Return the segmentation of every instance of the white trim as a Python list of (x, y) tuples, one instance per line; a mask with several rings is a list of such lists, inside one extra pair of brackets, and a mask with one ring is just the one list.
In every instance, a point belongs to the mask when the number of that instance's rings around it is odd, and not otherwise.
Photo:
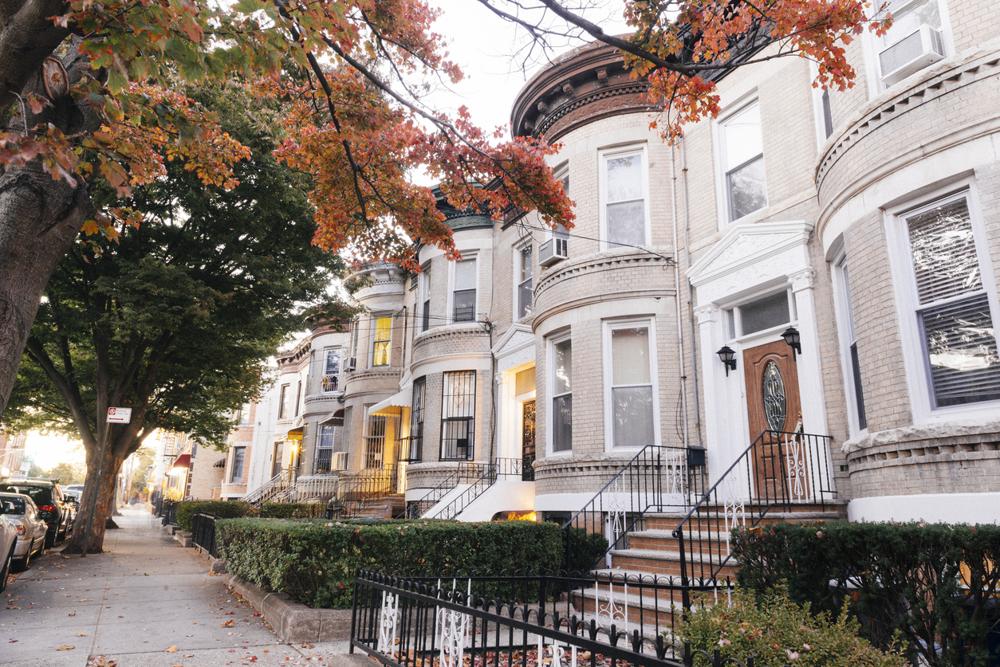
[(1000, 406), (1000, 401), (989, 401), (962, 406), (932, 408), (930, 372), (915, 315), (918, 304), (909, 235), (906, 231), (906, 216), (944, 202), (964, 198), (967, 203), (981, 277), (990, 308), (994, 332), (1000, 331), (1000, 308), (996, 291), (996, 282), (988, 252), (990, 247), (985, 232), (974, 179), (967, 178), (921, 195), (884, 211), (884, 223), (897, 305), (897, 320), (901, 334), (905, 371), (913, 423), (918, 424), (944, 420), (971, 419), (995, 415)]
[[(511, 318), (513, 322), (524, 322), (532, 318), (534, 307), (533, 291), (536, 284), (537, 275), (535, 258), (536, 254), (532, 236), (526, 236), (513, 245), (512, 292), (512, 309)], [(521, 271), (523, 267), (522, 251), (529, 249), (532, 274), (531, 273), (532, 289), (532, 299), (524, 316), (520, 316), (520, 301)]]
[[(440, 323), (457, 324), (463, 324), (469, 322), (475, 323), (479, 318), (479, 307), (481, 291), (480, 286), (481, 279), (480, 274), (479, 252), (476, 250), (463, 250), (461, 259), (456, 261), (454, 260), (448, 262), (448, 283), (446, 307), (446, 312), (444, 318)], [(476, 295), (473, 316), (472, 320), (457, 322), (454, 319), (454, 306), (455, 276), (456, 266), (459, 261), (471, 261), (475, 262), (475, 266), (474, 270)]]
[(606, 163), (608, 159), (636, 154), (640, 155), (641, 171), (641, 184), (644, 215), (644, 240), (641, 245), (646, 246), (650, 245), (652, 236), (649, 194), (650, 196), (647, 145), (643, 143), (618, 146), (599, 150), (598, 155), (599, 190), (599, 223), (600, 251), (604, 251), (630, 247), (615, 243), (609, 242), (607, 223), (607, 184)]
[[(886, 48), (883, 37), (879, 37), (866, 30), (862, 38), (862, 45), (864, 68), (867, 81), (867, 88), (868, 100), (873, 99), (887, 91), (895, 89), (902, 90), (909, 86), (913, 78), (921, 75), (935, 65), (930, 65), (912, 73), (896, 83), (887, 86), (884, 82), (878, 59), (879, 54)], [(928, 0), (937, 3), (939, 16), (941, 23), (941, 40), (944, 53), (943, 60), (947, 60), (955, 53), (950, 16), (945, 0)], [(880, 6), (881, 2), (874, 2), (871, 10), (876, 13)], [(903, 4), (904, 6), (920, 0), (912, 0)]]
[[(571, 456), (573, 452), (573, 443), (571, 436), (570, 448), (557, 452), (553, 450), (554, 413), (552, 406), (555, 398), (554, 389), (554, 373), (555, 345), (569, 339), (572, 352), (573, 347), (572, 330), (568, 328), (559, 331), (545, 338), (546, 369), (545, 380), (545, 393), (546, 401), (545, 410), (546, 418), (545, 441), (545, 452), (546, 458)], [(574, 380), (573, 367), (571, 363), (570, 372), (570, 397), (574, 392), (573, 384)]]
[(860, 427), (860, 416), (857, 409), (857, 392), (861, 391), (863, 398), (863, 387), (859, 389), (855, 385), (850, 347), (855, 337), (853, 323), (849, 278), (845, 280), (844, 273), (847, 262), (846, 252), (841, 249), (830, 263), (831, 281), (833, 288), (833, 301), (838, 339), (838, 352), (840, 360), (846, 409), (848, 420), (848, 431), (851, 438), (861, 437), (869, 431)]
[(764, 149), (763, 117), (760, 122), (761, 156), (764, 166), (765, 202), (763, 206), (735, 220), (731, 216), (726, 179), (727, 171), (725, 145), (725, 124), (734, 116), (756, 104), (761, 114), (760, 102), (757, 89), (753, 89), (730, 104), (728, 109), (712, 121), (713, 158), (715, 166), (714, 172), (718, 225), (720, 231), (742, 222), (749, 222), (757, 217), (770, 206), (770, 199), (767, 192), (767, 174), (766, 157)]
[(655, 316), (648, 316), (624, 319), (604, 320), (602, 324), (602, 350), (605, 451), (618, 453), (632, 451), (638, 451), (639, 447), (614, 447), (614, 414), (612, 377), (613, 379), (613, 363), (611, 341), (611, 332), (616, 329), (647, 327), (650, 365), (650, 382), (652, 397), (654, 442), (648, 444), (660, 446), (661, 440), (660, 396), (658, 382), (658, 357), (656, 339)]
[(848, 519), (853, 522), (863, 521), (876, 522), (904, 522), (921, 521), (939, 523), (970, 524), (1000, 524), (1000, 514), (995, 509), (1000, 506), (1000, 492), (982, 492), (980, 493), (948, 493), (880, 496), (859, 498), (850, 500), (848, 506)]

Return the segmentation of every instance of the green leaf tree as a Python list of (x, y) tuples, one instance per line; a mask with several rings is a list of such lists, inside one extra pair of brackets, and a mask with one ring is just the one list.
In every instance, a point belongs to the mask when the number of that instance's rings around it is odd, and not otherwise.
[[(276, 103), (260, 102), (237, 89), (214, 88), (190, 94), (217, 114), (224, 129), (252, 150), (252, 156), (234, 167), (239, 184), (236, 188), (207, 187), (181, 164), (168, 163), (167, 176), (132, 192), (126, 205), (142, 214), (141, 224), (126, 228), (120, 237), (85, 236), (60, 263), (46, 288), (6, 417), (25, 423), (46, 419), (74, 432), (85, 443), (87, 475), (77, 526), (69, 551), (100, 552), (117, 473), (123, 461), (157, 428), (189, 433), (201, 444), (221, 445), (232, 425), (228, 414), (256, 396), (262, 384), (264, 361), (290, 332), (303, 328), (303, 307), (323, 303), (333, 276), (343, 268), (340, 258), (311, 244), (315, 226), (303, 176), (276, 162), (272, 134), (282, 112)], [(109, 407), (132, 407), (130, 424), (108, 424), (104, 418)], [(104, 201), (119, 205), (110, 192)]]

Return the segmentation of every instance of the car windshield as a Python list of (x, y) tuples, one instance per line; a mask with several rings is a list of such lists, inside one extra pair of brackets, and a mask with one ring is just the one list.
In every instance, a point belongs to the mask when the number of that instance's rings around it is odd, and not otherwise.
[(51, 487), (9, 484), (0, 485), (0, 492), (17, 493), (28, 495), (36, 504), (41, 505), (52, 504), (51, 497), (52, 499)]
[(4, 514), (14, 514), (21, 515), (26, 514), (26, 504), (23, 498), (9, 497), (0, 497), (0, 505), (2, 505)]

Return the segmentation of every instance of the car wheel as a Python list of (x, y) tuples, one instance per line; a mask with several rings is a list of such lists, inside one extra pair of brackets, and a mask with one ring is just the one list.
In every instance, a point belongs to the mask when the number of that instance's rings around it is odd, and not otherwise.
[(21, 572), (25, 571), (30, 568), (32, 560), (33, 553), (31, 548), (29, 548), (27, 554), (21, 559), (17, 562), (12, 564), (13, 569), (17, 572)]
[(7, 581), (10, 571), (13, 558), (13, 547), (12, 547), (6, 558), (0, 571), (0, 592), (2, 592), (6, 589)]
[(53, 531), (51, 532), (47, 531), (45, 538), (45, 546), (49, 548), (55, 546), (58, 531)]

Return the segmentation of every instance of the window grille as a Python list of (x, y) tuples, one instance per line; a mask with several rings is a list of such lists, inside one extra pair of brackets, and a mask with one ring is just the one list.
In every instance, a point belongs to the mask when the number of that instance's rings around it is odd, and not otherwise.
[(445, 372), (443, 378), (442, 401), (441, 460), (468, 460), (473, 458), (474, 450), (474, 439), (476, 384), (476, 371)]

